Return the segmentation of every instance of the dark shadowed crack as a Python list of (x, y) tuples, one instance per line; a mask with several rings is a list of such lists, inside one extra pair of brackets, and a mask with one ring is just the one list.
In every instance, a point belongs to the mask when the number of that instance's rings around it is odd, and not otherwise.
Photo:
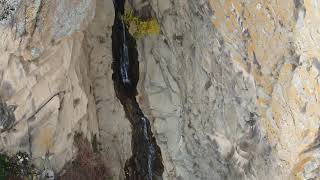
[(139, 70), (138, 53), (136, 47), (136, 41), (129, 33), (124, 24), (121, 17), (124, 13), (124, 0), (114, 0), (115, 12), (115, 18), (112, 33), (112, 41), (113, 63), (112, 67), (113, 71), (112, 77), (114, 82), (114, 88), (117, 97), (123, 105), (126, 115), (130, 122), (132, 127), (132, 157), (126, 161), (125, 168), (125, 175), (127, 180), (143, 180), (162, 179), (162, 176), (164, 168), (162, 162), (161, 151), (151, 130), (149, 120), (145, 117), (136, 100), (137, 91), (136, 88), (139, 78)]
[(14, 106), (7, 105), (4, 101), (0, 101), (0, 130), (3, 131), (10, 127), (15, 121), (14, 111), (16, 107)]

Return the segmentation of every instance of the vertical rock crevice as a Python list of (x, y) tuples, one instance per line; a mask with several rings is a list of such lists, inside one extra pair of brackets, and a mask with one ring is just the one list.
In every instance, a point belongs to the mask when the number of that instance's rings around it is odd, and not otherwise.
[(120, 0), (115, 2), (114, 0), (115, 14), (114, 24), (112, 30), (112, 43), (113, 65), (112, 64), (113, 73), (112, 78), (114, 82), (114, 88), (117, 96), (124, 108), (126, 115), (132, 126), (132, 155), (130, 159), (126, 161), (125, 168), (125, 173), (126, 179), (137, 179), (141, 180), (162, 179), (162, 175), (164, 168), (162, 162), (161, 151), (151, 130), (150, 123), (141, 110), (136, 100), (137, 91), (136, 88), (139, 78), (139, 70), (138, 53), (136, 47), (136, 41), (130, 34), (126, 28), (121, 18), (124, 13), (124, 0)]

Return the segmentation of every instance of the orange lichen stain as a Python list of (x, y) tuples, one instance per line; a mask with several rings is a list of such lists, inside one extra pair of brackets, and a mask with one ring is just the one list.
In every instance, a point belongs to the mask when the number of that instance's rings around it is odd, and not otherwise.
[(53, 130), (50, 128), (45, 128), (43, 129), (39, 132), (38, 139), (36, 139), (36, 142), (40, 149), (44, 152), (48, 151), (51, 147), (52, 149), (53, 143)]
[(238, 1), (228, 0), (224, 1), (223, 3), (219, 1), (211, 0), (209, 2), (211, 7), (214, 11), (215, 12), (214, 15), (213, 24), (216, 28), (221, 29), (222, 27), (226, 27), (227, 28), (227, 32), (231, 33), (235, 31), (236, 29), (240, 30), (239, 28), (239, 24), (237, 14), (234, 12), (239, 12), (241, 5)]
[(290, 173), (292, 178), (294, 179), (292, 180), (297, 180), (301, 178), (301, 177), (298, 176), (298, 174), (302, 172), (304, 169), (305, 164), (312, 160), (313, 158), (309, 156), (304, 158), (303, 158), (295, 164), (291, 171), (291, 173)]
[(210, 5), (214, 11), (215, 12), (214, 17), (215, 15), (215, 20), (214, 18), (213, 23), (216, 28), (220, 28), (220, 23), (224, 22), (224, 10), (221, 6), (220, 2), (215, 0), (211, 0), (209, 1)]
[[(286, 1), (254, 0), (249, 3), (243, 1), (231, 0), (226, 0), (222, 1), (216, 0), (209, 0), (210, 5), (214, 12), (212, 19), (213, 26), (222, 34), (227, 42), (237, 45), (245, 43), (245, 48), (240, 51), (246, 51), (249, 56), (247, 60), (238, 55), (233, 55), (232, 60), (239, 69), (247, 70), (254, 78), (256, 84), (263, 88), (267, 95), (272, 96), (274, 82), (278, 80), (277, 73), (268, 74), (268, 71), (276, 71), (278, 67), (279, 62), (283, 61), (284, 57), (289, 56), (290, 41), (292, 41), (290, 32), (294, 29), (296, 22), (293, 15), (294, 11), (294, 3)], [(283, 118), (283, 114), (284, 110), (277, 97), (272, 97), (273, 101), (258, 97), (257, 102), (261, 116), (263, 127), (267, 130), (268, 138), (273, 142), (279, 142), (279, 132), (280, 122)], [(279, 81), (286, 82), (282, 84), (289, 85), (293, 74), (293, 66), (290, 64), (285, 64), (279, 75)], [(267, 118), (264, 106), (271, 106), (275, 120)], [(261, 67), (265, 68), (267, 73), (262, 74), (258, 66), (251, 64), (254, 58), (253, 51)], [(289, 86), (291, 88), (289, 96), (294, 95), (294, 102), (302, 102), (297, 95), (297, 91), (293, 87)], [(241, 32), (245, 30), (248, 31), (249, 36), (245, 38)], [(284, 88), (284, 92), (289, 91), (286, 88)], [(284, 36), (284, 33), (289, 34)]]

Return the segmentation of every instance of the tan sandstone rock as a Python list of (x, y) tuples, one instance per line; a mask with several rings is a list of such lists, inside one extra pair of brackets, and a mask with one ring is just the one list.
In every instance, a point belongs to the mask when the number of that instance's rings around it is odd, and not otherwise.
[[(161, 31), (158, 36), (148, 36), (137, 40), (140, 66), (140, 75), (137, 100), (146, 116), (150, 119), (153, 132), (161, 149), (165, 171), (162, 178), (190, 180), (204, 179), (209, 180), (236, 179), (266, 180), (273, 179), (320, 179), (320, 101), (320, 44), (320, 5), (318, 0), (151, 0), (128, 0), (126, 7), (134, 9), (139, 15), (152, 14), (159, 23)], [(74, 156), (73, 135), (76, 131), (83, 132), (89, 140), (98, 135), (104, 160), (111, 174), (113, 179), (124, 179), (123, 165), (131, 154), (131, 129), (122, 107), (115, 95), (112, 79), (112, 46), (111, 36), (114, 13), (112, 0), (10, 0), (6, 1), (0, 0), (0, 91), (2, 100), (7, 104), (1, 107), (9, 107), (14, 109), (15, 122), (10, 129), (1, 133), (0, 149), (11, 153), (21, 150), (32, 154), (35, 163), (41, 168), (42, 158), (47, 152), (52, 154), (50, 162), (56, 171), (60, 171), (64, 164)]]

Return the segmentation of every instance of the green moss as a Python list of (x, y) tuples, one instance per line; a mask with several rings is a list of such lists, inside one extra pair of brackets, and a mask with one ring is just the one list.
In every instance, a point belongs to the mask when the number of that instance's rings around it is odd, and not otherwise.
[(149, 35), (158, 35), (160, 32), (160, 28), (159, 24), (156, 19), (157, 18), (152, 18), (148, 20), (143, 20), (140, 18), (134, 15), (132, 10), (126, 10), (124, 15), (123, 17), (124, 23), (125, 21), (126, 26), (129, 30), (130, 34), (132, 34), (134, 38), (138, 39)]

